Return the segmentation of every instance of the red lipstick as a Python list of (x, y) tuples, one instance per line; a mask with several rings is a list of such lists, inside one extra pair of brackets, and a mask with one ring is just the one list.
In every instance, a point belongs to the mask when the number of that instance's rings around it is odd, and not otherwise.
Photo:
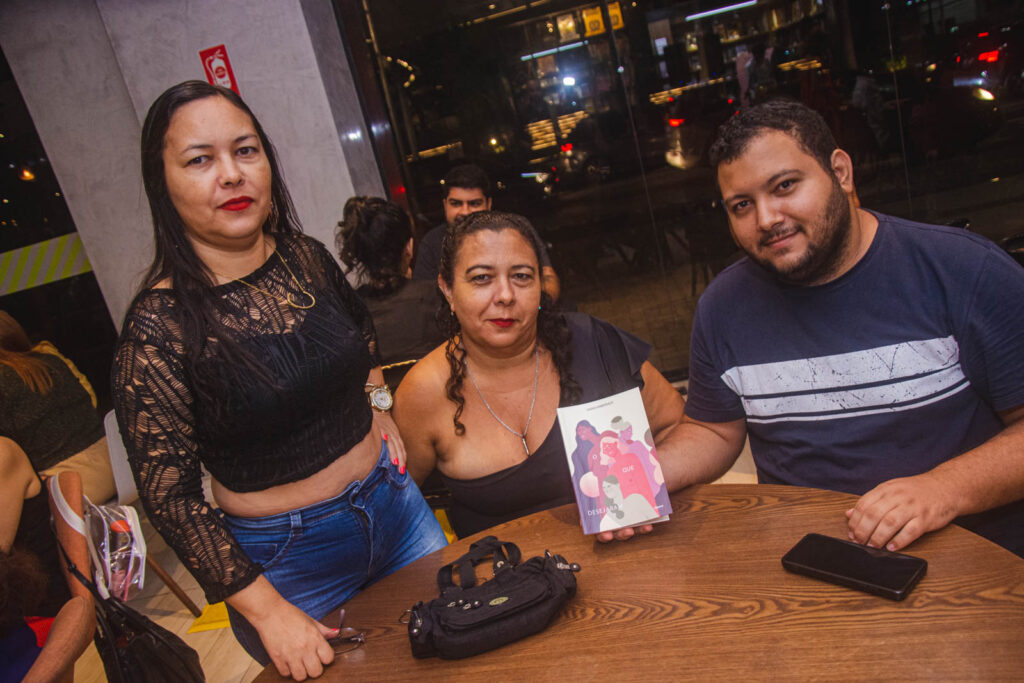
[(509, 327), (513, 324), (514, 320), (510, 319), (491, 319), (490, 322), (501, 328), (505, 328)]
[(246, 209), (254, 203), (255, 199), (245, 196), (232, 198), (221, 204), (218, 208), (230, 211), (241, 211)]

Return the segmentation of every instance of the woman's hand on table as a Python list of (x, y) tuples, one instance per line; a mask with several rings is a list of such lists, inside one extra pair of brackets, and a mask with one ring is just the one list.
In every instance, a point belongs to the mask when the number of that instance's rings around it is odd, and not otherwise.
[(256, 630), (269, 657), (280, 675), (299, 681), (320, 676), (326, 666), (334, 661), (334, 651), (326, 639), (338, 635), (338, 630), (324, 626), (284, 599), (264, 577), (260, 576), (255, 582), (228, 598), (228, 602), (244, 616)]
[(337, 630), (329, 628), (319, 623), (294, 606), (282, 600), (285, 605), (266, 619), (254, 624), (265, 648), (280, 675), (289, 676), (297, 681), (318, 677), (323, 673), (324, 667), (334, 661), (334, 652), (326, 639), (337, 634)]
[(646, 534), (653, 531), (653, 525), (649, 524), (646, 524), (634, 527), (627, 527), (613, 531), (607, 531), (598, 533), (595, 538), (602, 543), (610, 542), (614, 540), (623, 541), (628, 540), (638, 534)]
[(398, 467), (400, 473), (405, 474), (407, 458), (406, 450), (397, 425), (390, 412), (384, 412), (374, 411), (373, 425), (379, 432), (383, 440), (387, 443), (390, 457), (392, 464)]

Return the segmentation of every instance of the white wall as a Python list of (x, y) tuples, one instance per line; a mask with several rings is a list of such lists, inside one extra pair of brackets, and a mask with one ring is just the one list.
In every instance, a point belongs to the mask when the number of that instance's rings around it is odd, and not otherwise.
[(119, 325), (152, 255), (152, 229), (139, 169), (139, 134), (148, 106), (166, 87), (187, 79), (205, 79), (199, 49), (225, 44), (240, 91), (276, 146), (285, 177), (305, 231), (329, 245), (344, 202), (353, 192), (380, 194), (383, 189), (329, 0), (5, 0), (0, 3), (0, 42), (58, 179), (115, 323)]

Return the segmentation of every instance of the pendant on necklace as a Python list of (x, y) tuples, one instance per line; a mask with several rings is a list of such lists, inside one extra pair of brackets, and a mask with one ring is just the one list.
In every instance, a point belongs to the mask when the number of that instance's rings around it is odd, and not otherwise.
[(316, 301), (315, 297), (310, 293), (302, 289), (302, 294), (309, 298), (310, 302), (308, 305), (301, 305), (293, 300), (291, 291), (287, 293), (286, 298), (287, 303), (294, 308), (302, 310), (307, 310), (311, 308), (315, 305)]
[(521, 438), (527, 457), (528, 455), (529, 457), (530, 453), (524, 434)]

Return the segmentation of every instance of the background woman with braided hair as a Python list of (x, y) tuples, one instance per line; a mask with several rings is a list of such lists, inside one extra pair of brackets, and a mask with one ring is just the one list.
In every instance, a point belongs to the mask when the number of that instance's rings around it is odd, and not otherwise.
[(354, 272), (358, 283), (357, 291), (369, 310), (377, 333), (378, 351), (384, 365), (420, 358), (444, 341), (444, 336), (435, 320), (441, 297), (435, 281), (410, 280), (413, 249), (412, 222), (403, 208), (397, 204), (378, 197), (350, 197), (343, 210), (343, 220), (337, 225), (336, 244), (341, 261)]
[[(528, 220), (518, 215), (496, 212), (476, 212), (459, 220), (444, 238), (438, 282), (444, 296), (442, 312), (448, 323), (448, 341), (421, 360), (407, 375), (396, 396), (395, 418), (404, 434), (410, 471), (420, 483), (436, 468), (454, 498), (449, 517), (456, 534), (464, 536), (523, 515), (574, 501), (573, 485), (556, 417), (557, 406), (589, 401), (640, 386), (656, 445), (683, 419), (683, 399), (647, 360), (651, 346), (610, 324), (581, 313), (561, 313), (541, 289), (537, 242)], [(634, 529), (616, 531), (615, 538), (629, 538)], [(611, 540), (611, 531), (598, 538)]]

